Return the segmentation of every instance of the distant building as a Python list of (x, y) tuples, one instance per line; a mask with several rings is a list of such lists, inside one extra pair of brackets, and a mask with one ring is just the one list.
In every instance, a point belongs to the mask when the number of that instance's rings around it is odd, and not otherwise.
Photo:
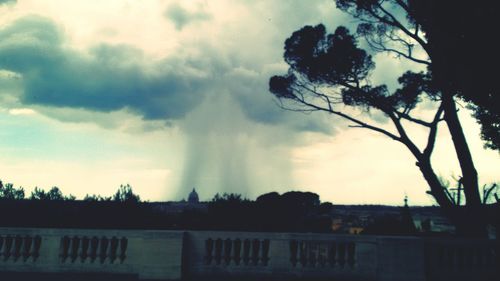
[(348, 232), (350, 234), (354, 235), (361, 234), (363, 232), (364, 228), (359, 226), (351, 226), (353, 227), (349, 227)]
[(335, 218), (331, 220), (333, 221), (332, 222), (331, 227), (332, 232), (340, 232), (342, 228), (343, 224), (342, 218)]
[(456, 232), (455, 226), (445, 217), (443, 215), (435, 214), (420, 214), (414, 217), (414, 222), (417, 228), (420, 232), (429, 233), (445, 233), (452, 234)]
[(410, 209), (408, 205), (408, 199), (406, 195), (404, 199), (404, 205), (402, 209), (401, 207), (401, 223), (402, 231), (408, 234), (414, 234), (418, 231), (417, 230), (414, 223)]
[(189, 195), (188, 198), (188, 203), (193, 204), (198, 204), (199, 202), (199, 197), (194, 187), (192, 191)]
[(183, 200), (176, 202), (151, 202), (145, 203), (155, 210), (160, 213), (167, 214), (179, 214), (187, 210), (196, 210), (202, 212), (206, 212), (208, 208), (208, 202), (199, 202), (199, 196), (194, 187), (193, 190), (188, 194), (187, 201), (183, 199)]

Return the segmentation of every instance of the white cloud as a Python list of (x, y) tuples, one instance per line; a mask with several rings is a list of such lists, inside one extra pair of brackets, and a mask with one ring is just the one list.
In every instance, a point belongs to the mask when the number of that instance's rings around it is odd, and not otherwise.
[(13, 108), (8, 110), (8, 113), (12, 115), (31, 115), (36, 114), (36, 111), (32, 109), (28, 108)]

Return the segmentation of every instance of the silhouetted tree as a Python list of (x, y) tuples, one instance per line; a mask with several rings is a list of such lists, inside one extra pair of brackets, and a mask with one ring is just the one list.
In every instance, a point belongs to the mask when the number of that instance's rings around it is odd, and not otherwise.
[(33, 200), (41, 200), (62, 201), (66, 200), (70, 201), (75, 201), (76, 197), (70, 194), (69, 196), (64, 196), (61, 190), (57, 187), (53, 187), (47, 192), (44, 190), (37, 187), (35, 187), (35, 189), (31, 192), (30, 199)]
[(102, 197), (101, 195), (97, 195), (93, 194), (92, 195), (86, 194), (83, 200), (84, 201), (88, 201), (92, 202), (99, 201), (111, 201), (112, 198), (110, 196), (108, 197)]
[(117, 191), (113, 197), (113, 201), (123, 202), (132, 203), (139, 203), (140, 201), (140, 196), (136, 194), (133, 193), (132, 187), (128, 184), (124, 185), (120, 185), (120, 187)]
[(8, 183), (4, 185), (3, 184), (1, 180), (0, 183), (0, 199), (11, 200), (20, 200), (24, 199), (25, 195), (25, 191), (22, 187), (16, 188), (14, 187), (12, 183)]
[(442, 88), (446, 88), (468, 102), (470, 108), (474, 110), (474, 116), (481, 125), (481, 134), (487, 148), (500, 150), (500, 105), (498, 101), (497, 71), (495, 71), (500, 62), (500, 54), (497, 50), (497, 46), (488, 40), (491, 36), (497, 32), (497, 13), (491, 2), (482, 0), (473, 2), (445, 0), (438, 1), (428, 0), (412, 0), (403, 2), (405, 10), (408, 14), (408, 18), (414, 26), (418, 25), (425, 34), (428, 52), (432, 62), (428, 69), (433, 72), (433, 80)]
[(269, 231), (316, 232), (325, 232), (330, 231), (331, 221), (329, 217), (322, 217), (324, 209), (320, 207), (320, 202), (319, 197), (316, 193), (291, 191), (280, 195), (275, 192), (267, 193), (256, 198), (253, 214), (258, 219), (255, 223), (255, 229), (263, 231)]
[[(449, 69), (447, 62), (459, 58), (455, 56), (448, 57), (449, 48), (438, 46), (443, 41), (435, 39), (449, 30), (439, 30), (446, 25), (444, 17), (440, 18), (438, 27), (432, 27), (436, 16), (411, 0), (336, 0), (337, 7), (349, 13), (359, 21), (356, 37), (346, 27), (340, 26), (330, 35), (323, 25), (306, 26), (292, 34), (285, 42), (284, 58), (290, 67), (286, 75), (272, 77), (269, 83), (271, 92), (278, 98), (284, 108), (301, 111), (323, 111), (351, 121), (353, 127), (368, 129), (386, 136), (406, 146), (415, 158), (419, 168), (430, 189), (431, 194), (464, 235), (485, 235), (486, 224), (491, 217), (484, 214), (487, 209), (482, 204), (478, 188), (478, 176), (457, 112), (456, 99), (460, 97), (475, 103), (477, 112), (487, 112), (481, 108), (493, 95), (493, 88), (481, 89), (482, 93), (475, 93), (469, 83), (458, 81), (468, 78), (461, 75), (451, 76), (446, 73)], [(461, 169), (460, 181), (466, 198), (466, 207), (460, 207), (437, 177), (431, 162), (438, 126), (442, 122), (447, 124)], [(385, 85), (373, 85), (369, 78), (375, 67), (371, 54), (358, 47), (358, 38), (363, 38), (373, 51), (391, 53), (424, 67), (426, 71), (416, 72), (408, 71), (398, 78), (400, 88), (392, 91)], [(377, 111), (383, 113), (393, 125), (392, 129), (374, 123), (352, 112), (366, 112)], [(407, 135), (408, 124), (420, 126), (428, 131), (426, 144), (420, 147)], [(428, 120), (416, 116), (415, 111), (422, 100), (432, 101), (436, 105), (433, 117)], [(432, 5), (435, 1), (425, 0), (426, 5)], [(498, 112), (498, 106), (493, 106), (492, 112)], [(454, 64), (459, 70), (464, 67), (460, 64)], [(491, 139), (489, 147), (496, 147)], [(458, 20), (462, 13), (453, 18)], [(461, 36), (459, 30), (454, 36)], [(476, 95), (483, 97), (475, 99)]]
[(252, 227), (250, 226), (252, 223), (250, 214), (251, 202), (247, 199), (243, 199), (240, 194), (230, 193), (225, 193), (221, 195), (217, 193), (208, 205), (208, 218), (210, 222), (209, 228), (224, 230), (247, 230)]

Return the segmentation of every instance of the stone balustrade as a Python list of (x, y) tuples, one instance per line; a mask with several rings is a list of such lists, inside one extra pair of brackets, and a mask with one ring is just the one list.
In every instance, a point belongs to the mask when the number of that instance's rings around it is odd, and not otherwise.
[(128, 239), (125, 237), (118, 238), (115, 236), (108, 238), (104, 236), (98, 238), (97, 236), (90, 237), (84, 236), (75, 236), (71, 237), (67, 236), (62, 236), (60, 244), (60, 258), (62, 263), (69, 262), (73, 263), (79, 259), (82, 263), (87, 262), (94, 263), (97, 259), (102, 265), (105, 261), (113, 264), (118, 259), (119, 263), (123, 263), (126, 257), (126, 252), (128, 243)]
[(19, 261), (26, 262), (35, 262), (39, 256), (39, 254), (41, 243), (41, 237), (38, 235), (33, 236), (29, 235), (23, 235), (25, 236), (19, 235), (0, 235), (0, 262), (6, 262), (11, 261), (15, 263)]
[(143, 279), (159, 280), (166, 279), (176, 280), (180, 278), (183, 232), (143, 230), (138, 231), (130, 230), (52, 229), (10, 228), (0, 228), (0, 280), (2, 272), (26, 272), (80, 274), (112, 274)]
[(427, 239), (414, 237), (398, 237), (320, 234), (189, 231), (119, 230), (0, 228), (0, 275), (22, 273), (61, 274), (99, 274), (125, 276), (127, 280), (321, 280), (378, 280), (382, 281), (399, 280), (431, 281), (438, 280), (497, 280), (500, 266), (499, 244), (494, 240)]

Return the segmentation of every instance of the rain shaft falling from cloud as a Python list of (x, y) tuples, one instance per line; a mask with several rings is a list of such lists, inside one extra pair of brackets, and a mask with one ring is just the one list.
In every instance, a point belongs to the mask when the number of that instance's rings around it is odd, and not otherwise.
[[(13, 90), (1, 92), (2, 98), (9, 98), (17, 108), (34, 108), (42, 114), (67, 122), (93, 122), (109, 129), (125, 126), (131, 114), (140, 117), (145, 125), (154, 122), (156, 129), (180, 128), (186, 139), (186, 155), (170, 161), (180, 163), (177, 167), (167, 167), (177, 179), (166, 188), (177, 186), (179, 197), (183, 197), (194, 186), (198, 188), (202, 199), (209, 199), (216, 192), (237, 192), (249, 197), (273, 190), (283, 191), (293, 188), (291, 153), (302, 133), (310, 131), (332, 133), (321, 116), (295, 114), (281, 111), (273, 102), (267, 88), (268, 77), (283, 69), (280, 47), (284, 39), (271, 32), (258, 17), (251, 32), (242, 34), (237, 26), (222, 24), (225, 38), (211, 41), (212, 35), (204, 39), (183, 39), (181, 47), (163, 56), (153, 58), (130, 42), (120, 43), (95, 42), (84, 51), (71, 45), (64, 28), (50, 18), (26, 14), (0, 27), (0, 71), (14, 75), (16, 83), (11, 82)], [(103, 116), (119, 116), (117, 122)], [(258, 35), (259, 43), (255, 45), (254, 35)], [(181, 30), (189, 30), (188, 25)]]
[(209, 96), (200, 106), (187, 116), (180, 126), (184, 131), (186, 138), (186, 147), (183, 177), (178, 190), (178, 198), (184, 197), (191, 188), (196, 187), (203, 199), (209, 199), (217, 192), (222, 193), (226, 192), (238, 193), (248, 197), (255, 197), (261, 193), (278, 188), (283, 190), (292, 186), (290, 152), (291, 148), (290, 143), (292, 133), (282, 129), (253, 123), (245, 117), (239, 105), (228, 92)]

